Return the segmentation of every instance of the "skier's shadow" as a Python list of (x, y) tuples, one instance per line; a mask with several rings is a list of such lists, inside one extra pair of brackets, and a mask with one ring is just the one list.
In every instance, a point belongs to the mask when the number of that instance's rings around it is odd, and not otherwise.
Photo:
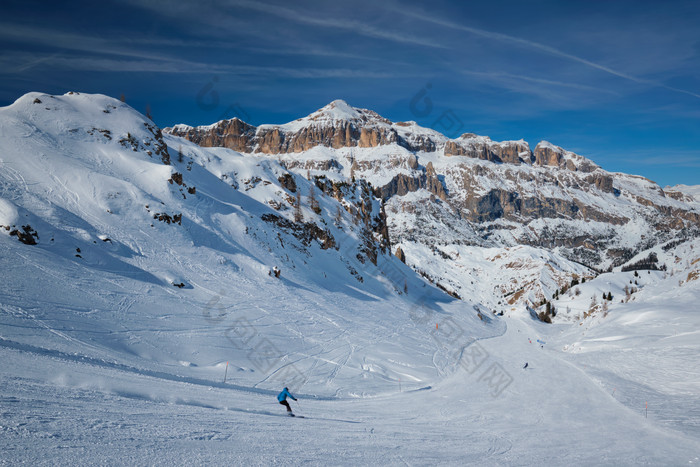
[[(243, 413), (271, 416), (282, 417), (288, 418), (289, 417), (287, 413), (282, 413), (270, 412), (261, 410), (249, 409), (242, 409), (231, 407), (227, 407), (222, 410), (225, 410)], [(305, 415), (303, 416), (299, 416), (294, 418), (299, 418), (319, 420), (332, 421), (336, 422), (356, 424), (360, 424), (361, 422), (349, 420), (338, 419), (319, 417), (310, 417)]]

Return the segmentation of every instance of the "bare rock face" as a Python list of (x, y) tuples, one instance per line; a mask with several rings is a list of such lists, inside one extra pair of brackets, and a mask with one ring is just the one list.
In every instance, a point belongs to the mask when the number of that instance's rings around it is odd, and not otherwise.
[(589, 160), (572, 152), (564, 150), (563, 148), (553, 145), (545, 141), (541, 141), (535, 148), (534, 153), (535, 165), (555, 167), (572, 171), (576, 171), (588, 173), (595, 170), (599, 167)]
[(263, 131), (258, 134), (257, 131), (254, 140), (257, 147), (256, 152), (263, 152), (273, 154), (279, 153), (284, 141), (284, 136), (277, 127), (269, 131)]
[(336, 241), (329, 230), (320, 228), (314, 222), (296, 223), (275, 214), (266, 213), (260, 217), (265, 221), (275, 225), (281, 229), (295, 236), (305, 246), (309, 246), (313, 241), (317, 241), (322, 249), (336, 248)]
[(293, 175), (289, 173), (285, 173), (277, 179), (282, 187), (293, 193), (296, 193), (297, 187), (296, 182)]
[(536, 147), (534, 151), (535, 165), (544, 166), (562, 167), (565, 166), (564, 153), (563, 149), (549, 144), (545, 142), (540, 142)]
[(239, 152), (252, 152), (254, 144), (255, 134), (255, 127), (244, 122), (237, 118), (222, 121), (210, 127), (200, 127), (196, 128), (183, 125), (179, 125), (172, 128), (166, 128), (164, 131), (171, 134), (182, 137), (201, 146), (208, 147), (226, 147)]
[(397, 247), (395, 254), (396, 257), (405, 264), (406, 262), (406, 258), (404, 253), (401, 247)]
[(486, 160), (494, 160), (488, 149), (483, 145), (469, 145), (461, 144), (455, 141), (449, 141), (445, 144), (444, 153), (447, 156), (464, 156)]
[(491, 221), (508, 216), (509, 217), (521, 210), (522, 206), (522, 202), (516, 193), (511, 193), (503, 190), (495, 189), (489, 191), (486, 195), (480, 196), (469, 196), (464, 204), (464, 211), (470, 220), (477, 222)]
[(409, 168), (414, 170), (418, 168), (419, 166), (418, 161), (415, 155), (411, 154), (409, 157), (408, 162), (408, 166)]
[[(554, 172), (547, 170), (501, 170), (498, 165), (481, 164), (477, 165), (465, 163), (453, 166), (450, 173), (449, 193), (454, 193), (445, 199), (464, 218), (476, 223), (492, 222), (501, 219), (512, 222), (525, 223), (538, 219), (578, 219), (620, 225), (628, 221), (625, 217), (608, 214), (598, 207), (579, 201), (578, 197), (587, 192), (594, 196), (596, 191), (612, 194), (616, 193), (612, 175), (600, 170), (590, 174), (578, 172), (570, 173), (564, 167)], [(486, 191), (482, 188), (485, 183), (496, 186)]]
[(260, 143), (255, 152), (264, 153), (292, 153), (305, 151), (319, 145), (336, 149), (354, 146), (358, 136), (358, 130), (347, 121), (334, 126), (311, 126), (303, 128), (296, 132), (287, 132), (277, 128), (259, 131), (260, 137)]
[(414, 192), (425, 187), (425, 176), (413, 177), (403, 174), (398, 174), (387, 184), (379, 189), (379, 196), (383, 199), (387, 199), (393, 196), (403, 196), (410, 192)]
[(382, 199), (387, 199), (393, 196), (403, 196), (410, 192), (414, 192), (420, 189), (425, 189), (438, 198), (444, 201), (447, 200), (447, 194), (443, 185), (439, 179), (433, 166), (430, 162), (426, 165), (424, 173), (417, 176), (411, 176), (401, 173), (394, 176), (390, 182), (377, 190), (378, 196)]
[(426, 166), (426, 173), (425, 188), (431, 193), (439, 198), (444, 201), (447, 200), (447, 194), (433, 166), (432, 162), (428, 162)]
[(494, 221), (500, 219), (511, 221), (520, 222), (536, 219), (549, 218), (575, 217), (581, 211), (575, 201), (549, 197), (522, 196), (518, 193), (499, 189), (493, 189), (483, 195), (472, 195), (467, 197), (465, 201), (457, 206), (460, 210), (462, 217), (474, 222), (479, 223)]
[[(440, 143), (434, 139), (427, 135), (419, 134), (414, 134), (406, 136), (399, 137), (397, 143), (413, 152), (421, 151), (426, 152), (433, 152), (437, 150)], [(394, 126), (401, 127), (407, 124), (401, 122), (393, 124)]]
[(287, 169), (296, 169), (322, 171), (326, 172), (333, 171), (339, 171), (341, 168), (340, 164), (334, 159), (326, 160), (295, 160), (285, 160), (284, 164)]
[(470, 133), (466, 133), (457, 140), (449, 141), (445, 143), (444, 152), (445, 156), (463, 156), (500, 163), (520, 164), (522, 163), (531, 164), (531, 152), (528, 144), (523, 141), (509, 141), (500, 143), (491, 141), (489, 137), (479, 137)]
[(375, 147), (381, 145), (387, 145), (398, 141), (397, 133), (393, 129), (373, 128), (363, 128), (361, 130), (360, 137), (357, 145), (360, 147)]
[(587, 181), (591, 181), (594, 186), (601, 191), (608, 193), (614, 193), (613, 182), (613, 177), (610, 175), (599, 174), (595, 174), (587, 177)]
[(523, 141), (508, 141), (492, 146), (492, 150), (501, 161), (505, 163), (518, 164), (523, 163), (530, 164), (533, 162), (532, 153), (528, 144)]

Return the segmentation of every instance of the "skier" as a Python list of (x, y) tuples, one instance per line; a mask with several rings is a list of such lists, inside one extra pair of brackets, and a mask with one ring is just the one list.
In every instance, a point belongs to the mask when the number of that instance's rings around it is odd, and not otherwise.
[(286, 399), (288, 395), (290, 397), (294, 400), (297, 401), (297, 400), (289, 391), (287, 387), (284, 387), (283, 391), (277, 396), (277, 398), (280, 404), (285, 406), (289, 414), (292, 415), (292, 410), (289, 404)]
[(528, 368), (528, 362), (526, 362), (523, 368), (524, 369)]

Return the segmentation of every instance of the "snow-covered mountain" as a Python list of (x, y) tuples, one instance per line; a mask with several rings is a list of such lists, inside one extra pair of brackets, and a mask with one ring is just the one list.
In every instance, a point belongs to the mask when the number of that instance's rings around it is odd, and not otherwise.
[(674, 186), (667, 186), (664, 190), (672, 196), (683, 199), (696, 202), (700, 200), (700, 185), (695, 185), (691, 186), (685, 185), (676, 185)]
[[(0, 330), (0, 464), (339, 464), (560, 465), (691, 464), (698, 463), (699, 359), (700, 242), (693, 227), (698, 205), (682, 186), (661, 191), (651, 182), (621, 174), (609, 174), (582, 158), (542, 142), (531, 154), (525, 142), (496, 143), (470, 134), (453, 140), (411, 123), (391, 123), (375, 114), (337, 101), (306, 118), (286, 125), (252, 127), (236, 120), (196, 129), (182, 126), (167, 133), (126, 104), (102, 95), (29, 93), (0, 111)], [(605, 231), (610, 243), (589, 248), (602, 259), (576, 254), (582, 247), (549, 238), (567, 227), (592, 238)], [(629, 245), (625, 263), (665, 264), (666, 271), (595, 272), (613, 261), (613, 245)], [(501, 215), (484, 204), (493, 190), (514, 190), (522, 201), (517, 213), (503, 200)], [(274, 397), (286, 385), (300, 400), (292, 406), (307, 419), (288, 419)], [(531, 316), (544, 310), (524, 307), (553, 296), (554, 324), (546, 324)], [(194, 144), (195, 135), (238, 141), (240, 150)], [(568, 218), (557, 196), (567, 196), (580, 210)], [(225, 125), (248, 132), (224, 133)], [(600, 211), (610, 219), (587, 218)], [(183, 130), (192, 141), (172, 134)]]
[[(119, 327), (120, 314), (145, 313), (180, 330), (183, 324), (170, 313), (181, 300), (189, 305), (192, 324), (223, 320), (227, 307), (247, 301), (249, 310), (237, 319), (280, 328), (278, 341), (268, 338), (276, 350), (289, 345), (287, 338), (303, 340), (298, 349), (308, 355), (325, 353), (317, 344), (332, 339), (344, 339), (353, 329), (371, 326), (379, 336), (386, 336), (402, 325), (416, 327), (404, 312), (376, 314), (372, 302), (393, 303), (396, 310), (407, 309), (417, 296), (433, 293), (462, 310), (463, 305), (425, 282), (391, 254), (386, 246), (386, 228), (379, 204), (366, 182), (333, 185), (335, 197), (326, 195), (311, 182), (286, 170), (278, 161), (240, 155), (228, 149), (204, 149), (175, 137), (163, 136), (157, 126), (124, 104), (104, 96), (73, 93), (58, 97), (31, 92), (1, 111), (2, 191), (0, 195), (0, 227), (4, 244), (40, 282), (50, 297), (26, 285), (24, 274), (11, 274), (7, 284), (19, 293), (16, 303), (49, 300), (57, 306), (70, 308), (73, 293), (85, 294), (84, 300), (110, 309), (108, 318), (98, 312), (101, 328)], [(329, 379), (315, 381), (327, 392), (345, 391), (332, 382), (350, 368), (377, 384), (363, 384), (362, 393), (381, 392), (382, 382), (404, 376), (406, 381), (426, 381), (444, 370), (433, 366), (433, 349), (410, 365), (398, 359), (388, 366), (372, 363), (373, 345), (401, 346), (422, 337), (407, 333), (390, 344), (366, 342), (349, 337), (345, 359), (358, 362), (328, 372), (321, 360), (287, 355), (312, 380), (319, 375)], [(157, 349), (142, 349), (174, 363), (194, 360), (190, 350), (175, 338)], [(64, 283), (63, 271), (88, 271), (100, 278), (85, 291), (83, 283)], [(345, 317), (331, 318), (340, 302), (354, 305), (360, 325), (344, 326)], [(84, 345), (103, 347), (108, 355), (112, 346), (121, 347), (126, 336), (111, 336), (106, 343), (99, 332)], [(250, 368), (246, 351), (228, 358), (239, 372)], [(231, 323), (212, 341), (217, 349), (227, 340)], [(478, 303), (463, 318), (481, 323)], [(294, 325), (286, 324), (289, 303), (304, 303), (294, 307)], [(212, 356), (201, 356), (213, 372), (221, 362)], [(267, 383), (251, 368), (250, 385)], [(115, 311), (110, 304), (113, 295), (124, 295)], [(476, 333), (498, 333), (499, 326), (495, 324)], [(430, 335), (424, 335), (426, 348), (430, 347)], [(320, 297), (310, 290), (327, 291)]]
[[(195, 128), (181, 124), (164, 131), (204, 146), (224, 147), (280, 162), (290, 170), (336, 181), (367, 180), (384, 203), (391, 244), (400, 248), (408, 265), (459, 297), (477, 297), (492, 308), (503, 311), (504, 304), (538, 303), (574, 280), (623, 265), (639, 254), (662, 244), (677, 243), (700, 236), (700, 202), (676, 189), (665, 191), (652, 181), (637, 176), (608, 172), (586, 158), (542, 140), (533, 150), (524, 140), (497, 142), (467, 132), (455, 140), (411, 122), (393, 123), (370, 110), (353, 108), (339, 99), (308, 116), (283, 125), (252, 126), (235, 119)], [(504, 259), (495, 276), (487, 273), (494, 288), (485, 297), (481, 284), (485, 275), (467, 264), (482, 256), (483, 248), (498, 249), (490, 257)]]

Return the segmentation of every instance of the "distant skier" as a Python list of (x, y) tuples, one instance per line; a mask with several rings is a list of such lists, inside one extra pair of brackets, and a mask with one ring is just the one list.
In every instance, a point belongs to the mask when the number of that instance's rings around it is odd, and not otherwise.
[(528, 363), (526, 362), (523, 368), (524, 369), (528, 368)]
[(286, 399), (289, 395), (292, 399), (296, 401), (297, 400), (289, 391), (287, 387), (284, 387), (283, 391), (277, 396), (277, 398), (280, 404), (285, 406), (289, 414), (292, 415), (292, 410), (289, 404)]

